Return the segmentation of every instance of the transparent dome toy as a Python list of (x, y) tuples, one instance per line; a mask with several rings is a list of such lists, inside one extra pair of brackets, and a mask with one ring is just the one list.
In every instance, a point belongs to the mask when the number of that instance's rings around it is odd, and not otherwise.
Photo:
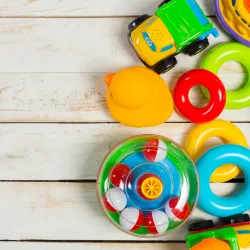
[(195, 165), (184, 149), (179, 145), (173, 141), (165, 137), (156, 135), (138, 135), (127, 139), (116, 145), (107, 155), (101, 164), (97, 179), (97, 192), (100, 204), (109, 220), (118, 228), (123, 231), (132, 235), (142, 237), (151, 237), (162, 236), (170, 233), (179, 227), (189, 218), (197, 204), (199, 189), (199, 183), (198, 176)]

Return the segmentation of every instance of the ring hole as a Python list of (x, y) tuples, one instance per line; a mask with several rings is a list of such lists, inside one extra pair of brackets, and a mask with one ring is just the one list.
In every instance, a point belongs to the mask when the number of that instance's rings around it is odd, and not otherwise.
[(249, 75), (245, 66), (240, 63), (236, 61), (229, 61), (225, 63), (224, 63), (219, 70), (218, 75), (219, 77), (222, 81), (226, 89), (230, 91), (236, 91), (243, 88), (247, 83), (249, 79)]
[(204, 153), (205, 152), (210, 149), (214, 147), (225, 143), (220, 137), (212, 137), (210, 138), (206, 141), (202, 147), (202, 149), (198, 151), (201, 153), (198, 155), (197, 155), (196, 159), (200, 159), (198, 158), (201, 157)]
[[(210, 98), (207, 98), (204, 94), (201, 88), (203, 86), (201, 85), (194, 85), (190, 90), (188, 94), (188, 97), (191, 104), (195, 107), (199, 108), (203, 108), (207, 106)], [(207, 93), (209, 94), (209, 92), (207, 88), (205, 88)]]
[(204, 152), (214, 147), (225, 143), (220, 137), (212, 137), (210, 138), (205, 142), (203, 146), (203, 150), (202, 151)]
[(227, 183), (210, 183), (210, 187), (213, 193), (218, 196), (221, 197), (230, 197), (234, 195), (235, 194), (239, 193), (243, 187), (244, 183), (244, 179), (242, 181), (242, 177), (244, 178), (244, 174), (242, 173), (238, 179), (237, 178), (235, 182)]

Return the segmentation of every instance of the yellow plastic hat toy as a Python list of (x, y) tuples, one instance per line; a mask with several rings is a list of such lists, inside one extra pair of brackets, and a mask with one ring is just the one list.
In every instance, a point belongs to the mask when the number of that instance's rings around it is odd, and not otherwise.
[(109, 74), (105, 76), (105, 81), (108, 87), (106, 95), (107, 103), (111, 116), (116, 120), (123, 124), (134, 127), (146, 127), (158, 125), (168, 120), (172, 114), (174, 109), (173, 100), (170, 92), (164, 80), (157, 74), (153, 71), (144, 67), (137, 66), (125, 69), (115, 74)]

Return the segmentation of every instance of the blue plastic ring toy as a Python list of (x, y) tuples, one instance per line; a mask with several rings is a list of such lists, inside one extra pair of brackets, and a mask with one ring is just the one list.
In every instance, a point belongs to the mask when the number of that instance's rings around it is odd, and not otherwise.
[[(213, 148), (206, 152), (196, 163), (200, 179), (200, 195), (198, 205), (201, 209), (210, 214), (219, 217), (226, 217), (246, 212), (250, 207), (250, 201), (249, 197), (250, 191), (250, 149), (238, 145), (232, 144), (225, 144)], [(210, 187), (210, 178), (215, 169), (225, 164), (233, 164), (239, 166), (244, 173), (245, 177), (245, 182), (240, 192), (230, 197), (220, 197), (215, 195), (212, 191)]]

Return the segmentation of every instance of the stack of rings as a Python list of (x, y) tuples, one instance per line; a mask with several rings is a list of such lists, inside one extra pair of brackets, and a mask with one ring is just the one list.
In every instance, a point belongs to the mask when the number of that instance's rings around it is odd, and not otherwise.
[[(238, 127), (227, 121), (220, 120), (216, 120), (209, 123), (198, 125), (193, 129), (191, 131), (186, 141), (185, 149), (195, 161), (198, 159), (196, 163), (200, 179), (200, 196), (198, 204), (201, 209), (215, 216), (226, 217), (247, 211), (250, 207), (250, 200), (245, 198), (250, 191), (250, 150), (246, 147), (248, 147), (246, 139)], [(226, 182), (237, 176), (241, 170), (244, 172), (246, 180), (241, 192), (231, 197), (220, 197), (215, 195), (211, 190), (209, 183), (211, 182)], [(212, 148), (203, 154), (203, 145), (211, 137), (220, 137), (224, 142), (229, 144), (222, 145)]]
[[(220, 68), (223, 64), (229, 61), (237, 61), (243, 65), (247, 71), (248, 75), (245, 82), (243, 87), (238, 90), (230, 91), (226, 91), (226, 109), (239, 109), (244, 108), (250, 106), (250, 60), (249, 61), (250, 55), (250, 49), (247, 47), (238, 43), (227, 43), (219, 45), (207, 53), (201, 64), (201, 68), (208, 70), (212, 72), (217, 75)], [(205, 94), (207, 94), (205, 90)]]
[[(205, 123), (213, 120), (219, 116), (223, 110), (225, 106), (226, 100), (226, 92), (223, 84), (219, 78), (214, 74), (206, 70), (202, 69), (196, 69), (188, 72), (182, 75), (179, 79), (174, 89), (173, 95), (176, 107), (180, 114), (181, 114), (190, 121), (194, 123)], [(202, 108), (198, 108), (192, 105), (189, 99), (189, 92), (195, 85), (200, 85), (206, 88), (210, 95), (210, 99), (209, 103), (206, 107)]]
[[(207, 140), (213, 137), (218, 137), (222, 139), (225, 143), (236, 144), (246, 147), (248, 147), (247, 141), (244, 135), (238, 127), (231, 123), (227, 121), (221, 120), (214, 120), (213, 122), (198, 125), (192, 129), (186, 140), (185, 148), (193, 160), (196, 161), (203, 153), (203, 146)], [(225, 165), (215, 170), (211, 177), (211, 182), (225, 182), (230, 180), (236, 177), (240, 173), (240, 169), (234, 165)]]

